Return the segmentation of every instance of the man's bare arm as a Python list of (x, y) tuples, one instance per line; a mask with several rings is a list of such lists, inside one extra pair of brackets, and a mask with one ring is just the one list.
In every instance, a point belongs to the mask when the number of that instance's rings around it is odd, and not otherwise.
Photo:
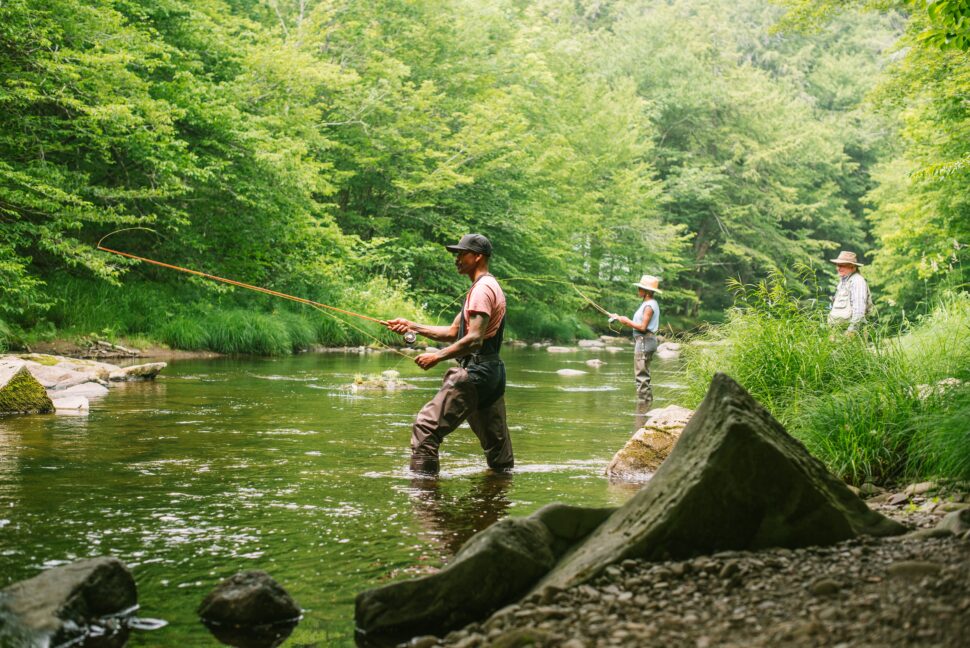
[(386, 322), (386, 326), (391, 330), (397, 333), (403, 334), (409, 331), (412, 331), (432, 340), (440, 342), (452, 342), (456, 340), (459, 329), (458, 315), (450, 326), (436, 326), (419, 324), (402, 318), (395, 318)]
[(414, 361), (424, 369), (429, 369), (443, 360), (462, 357), (476, 352), (483, 346), (485, 333), (490, 317), (485, 313), (474, 312), (469, 314), (469, 323), (468, 330), (465, 335), (446, 348), (440, 350), (419, 355)]

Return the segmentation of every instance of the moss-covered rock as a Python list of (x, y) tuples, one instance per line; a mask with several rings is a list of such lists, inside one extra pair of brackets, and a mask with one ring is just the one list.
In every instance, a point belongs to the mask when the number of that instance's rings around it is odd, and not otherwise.
[(7, 361), (0, 364), (0, 413), (50, 413), (54, 411), (54, 406), (45, 389), (32, 375), (23, 361)]
[(402, 380), (399, 380), (396, 375), (374, 375), (366, 376), (357, 375), (352, 384), (346, 388), (353, 393), (364, 391), (384, 391), (389, 392), (414, 389), (414, 386)]

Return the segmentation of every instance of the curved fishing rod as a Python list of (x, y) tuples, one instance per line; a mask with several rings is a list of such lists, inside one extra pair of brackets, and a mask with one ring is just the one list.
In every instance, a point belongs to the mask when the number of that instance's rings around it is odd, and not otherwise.
[[(314, 301), (265, 288), (195, 270), (108, 248), (102, 245), (103, 241), (108, 237), (123, 231), (138, 229), (149, 231), (154, 231), (147, 228), (127, 228), (109, 233), (100, 239), (96, 247), (99, 250), (135, 260), (220, 282), (304, 304), (321, 310), (325, 309), (373, 322), (386, 326), (387, 321)], [(412, 344), (416, 339), (416, 335), (410, 331), (404, 335), (405, 343)], [(378, 338), (357, 329), (359, 331), (380, 342)]]

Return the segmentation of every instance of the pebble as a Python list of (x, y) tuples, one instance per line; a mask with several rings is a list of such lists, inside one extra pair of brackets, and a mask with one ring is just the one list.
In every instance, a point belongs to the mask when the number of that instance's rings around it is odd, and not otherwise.
[[(490, 632), (476, 637), (480, 644), (462, 643), (476, 636), (472, 633), (450, 635), (440, 643), (449, 646), (505, 645), (502, 641), (539, 628), (551, 637), (570, 638), (551, 645), (573, 648), (654, 645), (707, 647), (850, 646), (930, 645), (941, 648), (964, 648), (970, 632), (970, 533), (912, 534), (894, 538), (859, 537), (830, 547), (727, 552), (685, 560), (654, 563), (628, 559), (603, 571), (599, 577), (585, 584), (539, 596), (534, 604), (505, 608), (483, 624)], [(944, 511), (922, 512), (869, 500), (869, 505), (909, 525), (928, 530), (934, 529)]]

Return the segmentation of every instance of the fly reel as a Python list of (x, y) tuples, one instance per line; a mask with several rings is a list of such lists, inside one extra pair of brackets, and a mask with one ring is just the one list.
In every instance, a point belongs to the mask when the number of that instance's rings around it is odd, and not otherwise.
[(407, 346), (413, 346), (417, 339), (417, 334), (412, 331), (407, 331), (403, 336), (404, 341)]

